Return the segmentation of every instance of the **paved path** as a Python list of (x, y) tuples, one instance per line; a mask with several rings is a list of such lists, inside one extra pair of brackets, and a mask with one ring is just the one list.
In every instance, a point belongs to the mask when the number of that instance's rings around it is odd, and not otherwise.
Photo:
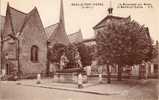
[[(34, 83), (35, 85), (36, 86), (26, 86), (21, 83), (21, 85), (16, 83), (20, 83), (19, 81), (17, 82), (0, 82), (0, 100), (89, 100), (87, 99), (94, 100), (158, 100), (158, 96), (157, 98), (158, 92), (157, 87), (159, 87), (159, 84), (156, 83), (159, 81), (154, 80), (140, 81), (142, 82), (136, 81), (138, 82), (131, 81), (115, 82), (109, 85), (107, 84), (95, 85), (89, 86), (83, 89), (87, 90), (99, 90), (105, 93), (110, 94), (108, 95), (104, 95), (96, 94), (81, 92), (77, 92), (65, 90), (46, 88), (41, 87), (40, 85), (48, 83), (48, 84), (53, 84), (54, 87), (58, 87), (58, 86), (62, 88), (65, 87), (76, 89), (75, 85), (73, 84), (65, 84), (53, 83), (49, 83), (47, 82), (49, 81), (44, 81), (44, 83), (38, 85), (36, 84), (34, 82), (33, 80), (29, 82), (28, 80), (24, 80), (20, 82), (32, 84)], [(113, 94), (116, 89), (118, 92), (118, 94)], [(112, 91), (113, 93), (111, 94), (110, 92)]]
[(118, 95), (122, 93), (123, 91), (128, 90), (133, 87), (136, 86), (137, 82), (135, 81), (130, 82), (128, 81), (122, 81), (120, 82), (116, 81), (112, 81), (112, 83), (110, 84), (105, 84), (107, 83), (101, 84), (100, 84), (97, 82), (90, 82), (86, 84), (82, 84), (84, 85), (84, 88), (80, 89), (77, 88), (77, 84), (63, 83), (56, 83), (49, 79), (46, 79), (41, 81), (41, 84), (36, 84), (36, 80), (22, 80), (16, 83), (20, 83), (21, 85), (28, 86), (39, 87), (53, 89), (64, 90), (78, 92), (90, 93), (94, 94), (103, 95)]
[[(0, 87), (0, 100), (103, 100), (107, 99), (109, 100), (113, 100), (111, 96), (96, 95), (85, 93), (74, 92), (68, 91), (63, 91), (54, 89), (50, 89), (35, 87), (31, 87), (19, 85), (14, 84), (10, 83), (6, 83), (4, 84), (3, 82), (3, 86)], [(112, 97), (116, 100), (118, 98), (116, 97)]]

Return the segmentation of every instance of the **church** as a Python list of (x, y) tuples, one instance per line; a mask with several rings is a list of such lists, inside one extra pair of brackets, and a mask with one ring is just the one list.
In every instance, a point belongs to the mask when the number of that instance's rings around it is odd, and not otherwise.
[(6, 75), (13, 75), (11, 74), (16, 73), (20, 74), (20, 76), (24, 77), (28, 75), (31, 75), (35, 73), (46, 73), (46, 69), (47, 57), (46, 58), (47, 50), (47, 44), (46, 46), (47, 37), (40, 17), (38, 11), (36, 7), (29, 12), (30, 13), (25, 13), (18, 10), (10, 6), (8, 2), (6, 13), (3, 31), (1, 34), (2, 44), (1, 42), (2, 54), (2, 65), (2, 69), (5, 69)]
[(64, 11), (63, 0), (61, 0), (60, 9), (59, 22), (49, 26), (45, 27), (45, 30), (47, 37), (48, 46), (52, 47), (54, 44), (59, 43), (65, 45), (67, 45), (71, 43), (78, 43), (83, 41), (82, 31), (80, 30), (76, 32), (72, 33), (68, 35), (67, 35), (65, 27)]
[(12, 7), (8, 3), (6, 12), (6, 16), (1, 16), (2, 23), (0, 23), (1, 27), (1, 54), (1, 69), (5, 70), (6, 77), (7, 76), (9, 76), (15, 73), (17, 73), (23, 78), (25, 78), (35, 76), (39, 73), (43, 74), (41, 75), (45, 75), (50, 72), (49, 71), (50, 67), (50, 63), (48, 57), (48, 52), (49, 48), (54, 46), (54, 44), (59, 43), (65, 45), (67, 45), (74, 42), (81, 42), (83, 38), (81, 30), (70, 35), (66, 35), (64, 16), (63, 1), (61, 0), (60, 9), (59, 22), (57, 23), (44, 28), (40, 16), (36, 7), (35, 7), (29, 12), (28, 13), (22, 12)]

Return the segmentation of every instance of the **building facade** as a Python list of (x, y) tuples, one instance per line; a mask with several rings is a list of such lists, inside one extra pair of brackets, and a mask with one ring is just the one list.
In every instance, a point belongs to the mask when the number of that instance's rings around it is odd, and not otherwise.
[[(100, 33), (105, 31), (109, 31), (109, 27), (108, 26), (112, 23), (116, 24), (117, 25), (121, 25), (127, 22), (131, 21), (131, 17), (130, 16), (126, 17), (123, 17), (115, 16), (111, 13), (113, 13), (113, 8), (108, 8), (108, 15), (96, 25), (93, 27), (94, 31), (95, 31), (95, 35), (100, 34)], [(142, 67), (138, 66), (133, 66), (131, 70), (134, 74), (134, 72), (135, 70), (135, 74), (136, 72), (139, 74), (141, 71), (139, 70), (146, 70), (145, 73), (146, 71), (147, 73), (148, 69), (146, 69), (146, 66)], [(149, 30), (146, 26), (144, 29), (146, 33), (145, 36), (145, 37), (149, 39), (150, 42), (151, 40), (151, 38), (149, 32)], [(126, 73), (127, 69), (130, 70), (130, 67), (125, 68), (127, 67), (125, 67), (123, 70), (123, 72), (125, 71)], [(119, 66), (115, 66), (116, 68), (115, 68), (111, 71), (116, 70), (113, 72), (117, 72), (117, 68)], [(145, 75), (145, 74), (146, 73), (142, 74)], [(157, 67), (156, 69), (158, 70)], [(136, 76), (137, 74), (134, 75)], [(132, 71), (133, 69), (134, 71)]]
[(46, 46), (47, 41), (47, 37), (42, 23), (37, 9), (36, 7), (28, 13), (25, 13), (15, 9), (15, 8), (10, 7), (10, 5), (8, 4), (5, 18), (4, 29), (2, 36), (2, 42), (3, 40), (2, 47), (2, 53), (3, 53), (2, 57), (3, 61), (3, 66), (1, 67), (6, 70), (6, 74), (9, 75), (13, 73), (11, 72), (18, 72), (21, 76), (25, 76), (40, 73), (46, 73), (47, 51), (47, 44)]

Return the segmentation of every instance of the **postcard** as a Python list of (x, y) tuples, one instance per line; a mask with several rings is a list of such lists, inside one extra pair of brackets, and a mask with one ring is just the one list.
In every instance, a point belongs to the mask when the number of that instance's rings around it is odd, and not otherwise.
[(0, 79), (0, 100), (89, 100), (159, 100), (159, 0), (0, 0)]

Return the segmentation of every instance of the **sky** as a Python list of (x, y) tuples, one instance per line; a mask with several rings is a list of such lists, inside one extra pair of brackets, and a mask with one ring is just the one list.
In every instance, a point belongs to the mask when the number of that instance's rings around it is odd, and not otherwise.
[[(108, 0), (63, 0), (64, 8), (65, 27), (66, 29), (67, 34), (70, 34), (79, 31), (81, 28), (84, 38), (90, 38), (94, 37), (94, 30), (91, 28), (93, 27), (98, 23), (105, 17), (108, 15), (107, 8), (111, 6), (112, 8), (113, 6), (113, 15), (115, 16), (126, 17), (131, 16), (132, 19), (147, 27), (149, 27), (150, 34), (153, 40), (159, 40), (159, 0)], [(31, 10), (36, 6), (38, 10), (42, 20), (44, 27), (57, 23), (59, 21), (60, 7), (60, 1), (62, 0), (1, 0), (1, 6), (0, 4), (1, 11), (0, 15), (5, 15), (6, 11), (7, 2), (9, 2), (10, 6), (23, 12), (27, 13)], [(127, 4), (149, 4), (153, 6), (149, 8), (148, 7), (147, 5), (142, 8), (120, 8), (119, 4), (124, 4), (122, 3)], [(94, 5), (88, 6), (88, 8), (83, 7), (78, 4), (87, 3), (96, 4)]]

